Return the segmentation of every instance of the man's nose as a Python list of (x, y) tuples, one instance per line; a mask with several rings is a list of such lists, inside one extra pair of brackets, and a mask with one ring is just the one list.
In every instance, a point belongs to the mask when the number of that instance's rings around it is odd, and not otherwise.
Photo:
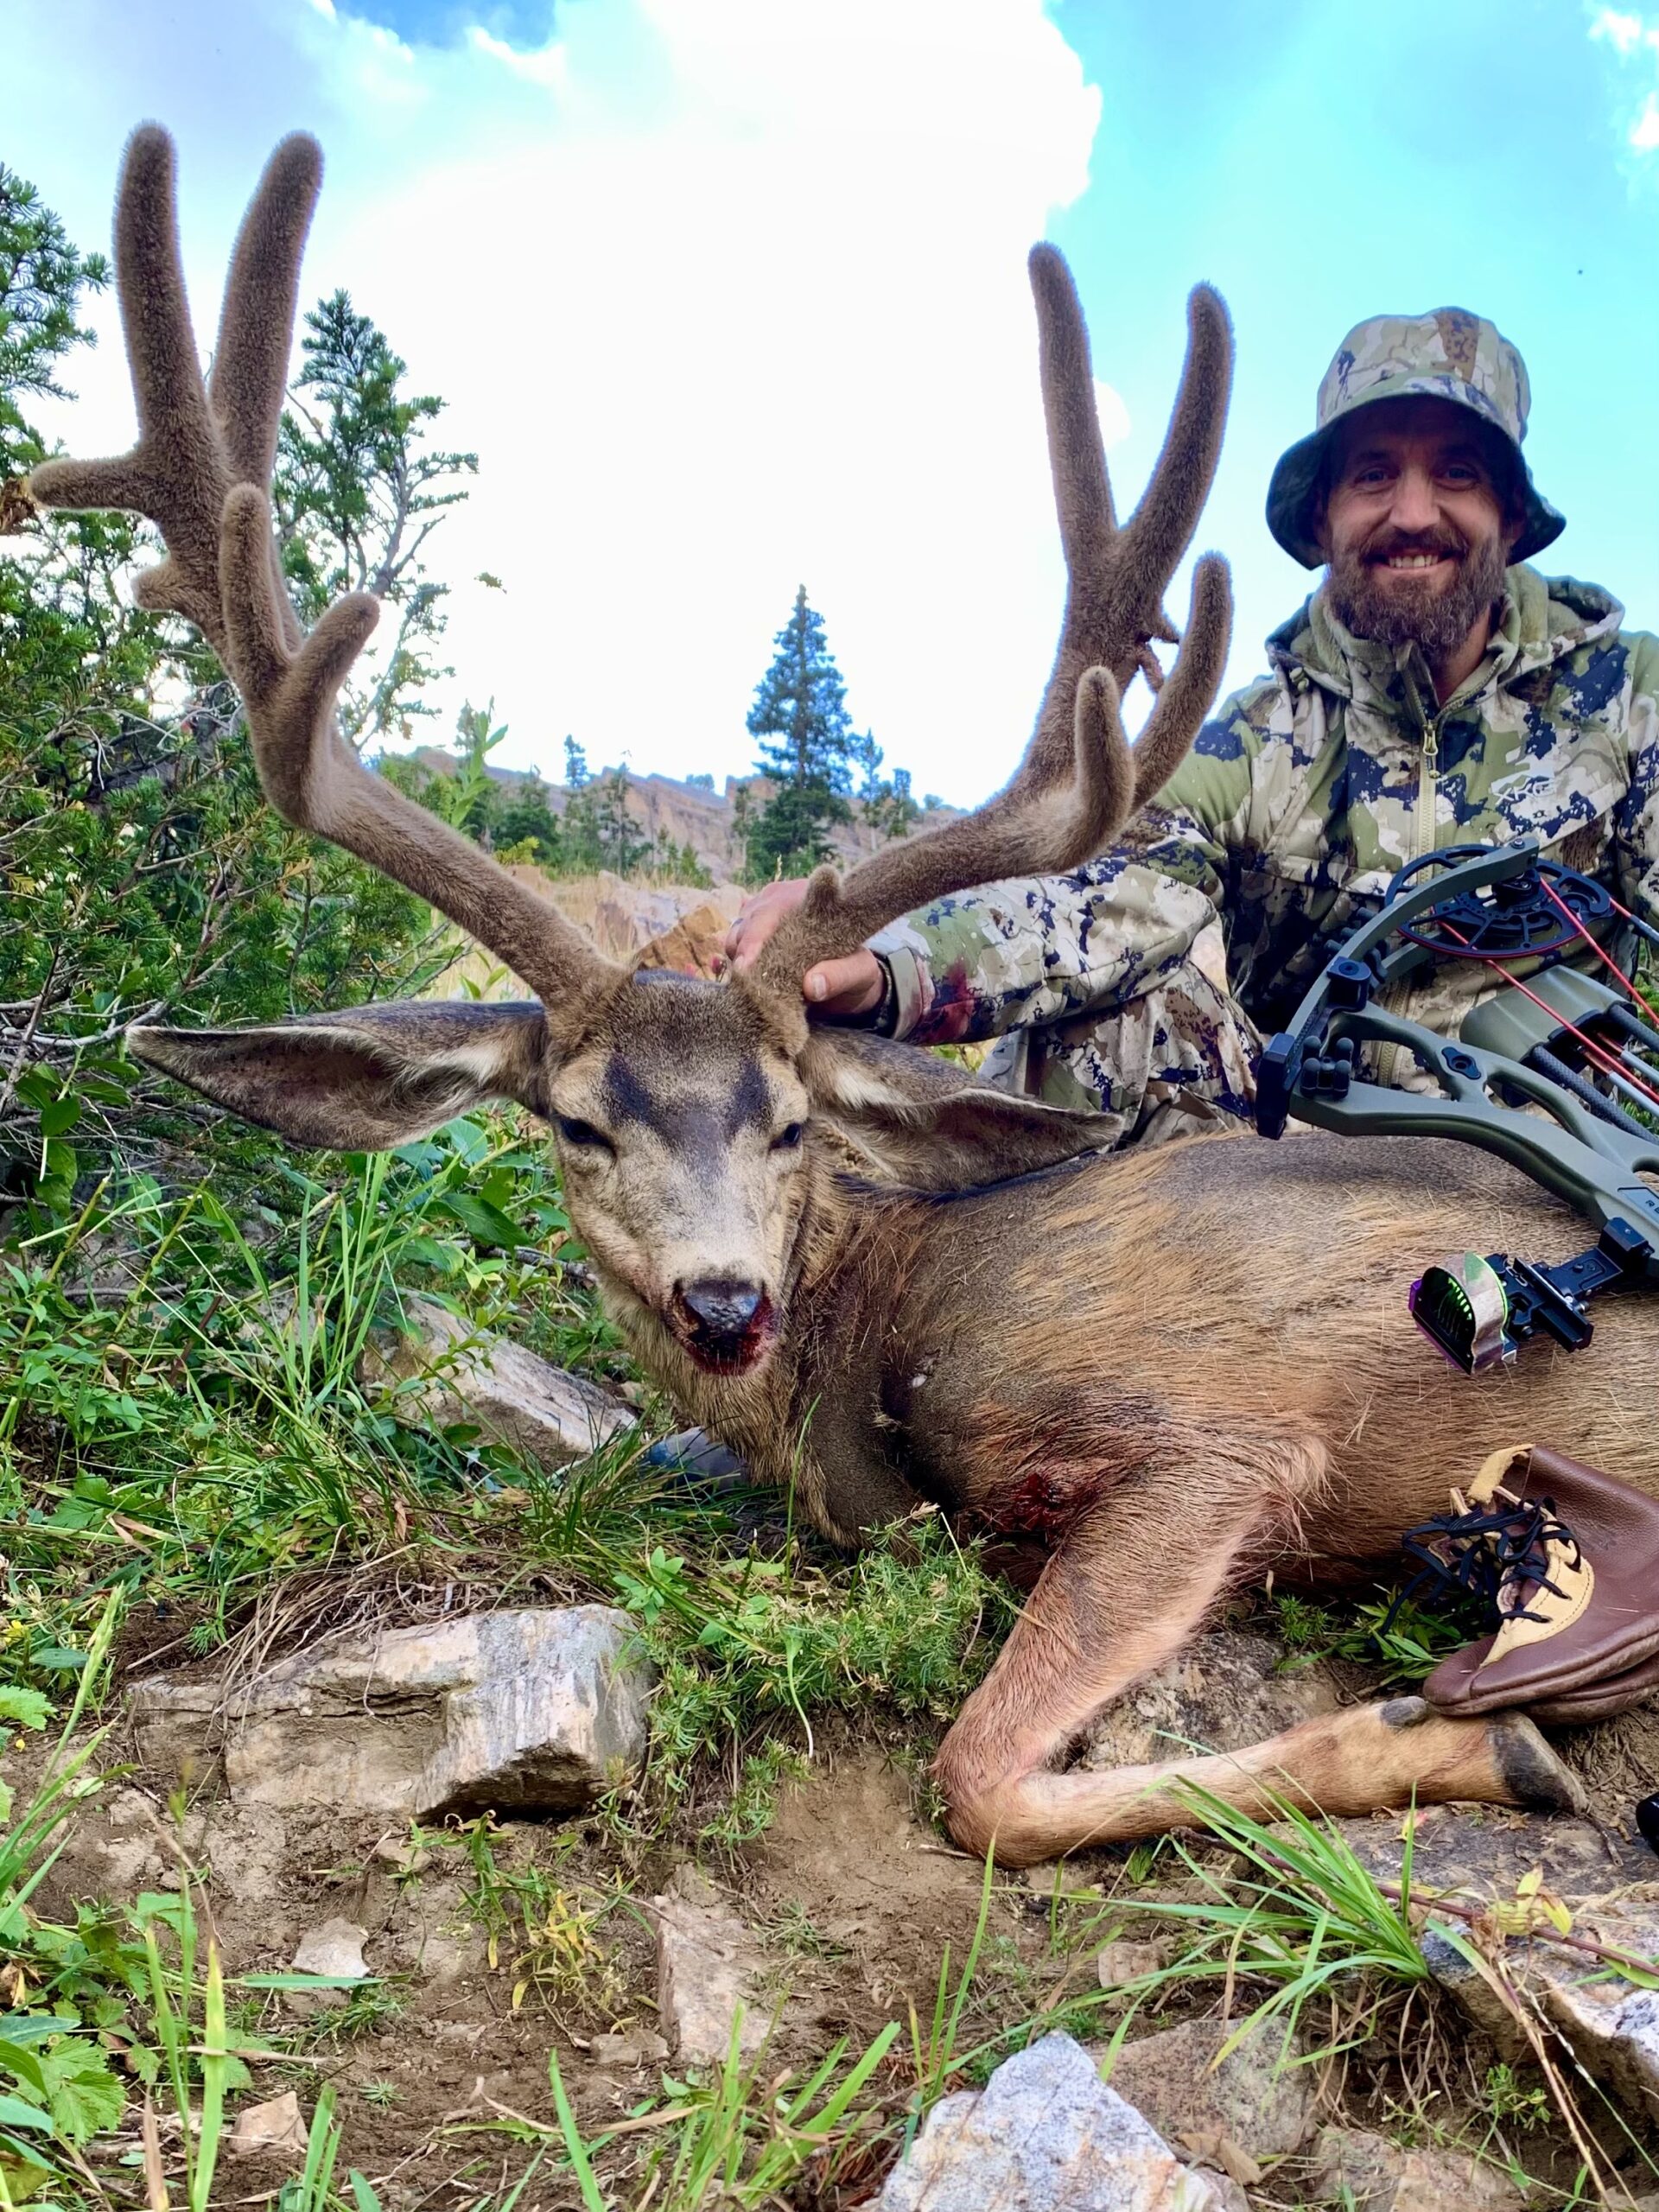
[(1440, 520), (1440, 502), (1429, 472), (1417, 466), (1402, 470), (1395, 486), (1390, 518), (1395, 527), (1402, 531), (1418, 532), (1435, 528)]

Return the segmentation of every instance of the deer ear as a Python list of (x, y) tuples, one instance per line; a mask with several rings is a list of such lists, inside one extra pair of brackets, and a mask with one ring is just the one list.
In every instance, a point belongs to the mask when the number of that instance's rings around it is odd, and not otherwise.
[(125, 1033), (129, 1051), (239, 1116), (303, 1145), (345, 1150), (382, 1151), (429, 1133), (470, 1107), (493, 1097), (512, 1097), (538, 1111), (547, 1027), (540, 1003), (408, 1001), (259, 1027), (202, 1032), (137, 1025)]
[(1111, 1143), (1116, 1125), (1107, 1116), (1060, 1108), (995, 1090), (929, 1052), (851, 1030), (815, 1029), (799, 1064), (817, 1113), (874, 1174), (912, 1189), (940, 1193), (971, 1189), (1055, 1166)]

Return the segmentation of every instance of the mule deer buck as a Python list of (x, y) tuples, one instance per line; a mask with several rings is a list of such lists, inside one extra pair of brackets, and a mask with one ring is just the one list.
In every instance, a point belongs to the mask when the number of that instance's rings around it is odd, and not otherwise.
[[(817, 1528), (842, 1546), (930, 1501), (972, 1533), (1045, 1547), (1047, 1562), (995, 1668), (944, 1738), (938, 1766), (955, 1836), (1013, 1865), (1179, 1821), (1185, 1780), (1258, 1808), (1268, 1791), (1340, 1815), (1446, 1798), (1559, 1805), (1576, 1786), (1528, 1719), (1439, 1719), (1413, 1698), (1340, 1711), (1241, 1753), (1103, 1773), (1060, 1770), (1064, 1752), (1103, 1706), (1179, 1650), (1230, 1587), (1273, 1565), (1282, 1580), (1338, 1583), (1366, 1573), (1503, 1438), (1537, 1435), (1654, 1490), (1659, 1334), (1635, 1302), (1611, 1308), (1582, 1363), (1535, 1351), (1518, 1375), (1457, 1379), (1400, 1326), (1411, 1268), (1442, 1249), (1572, 1242), (1567, 1212), (1497, 1161), (1432, 1141), (1217, 1139), (1108, 1156), (1094, 1118), (995, 1093), (922, 1051), (806, 1026), (798, 982), (811, 961), (853, 950), (892, 918), (960, 887), (1075, 866), (1105, 846), (1180, 759), (1215, 696), (1231, 610), (1224, 565), (1198, 562), (1186, 635), (1133, 753), (1119, 721), (1119, 692), (1167, 627), (1160, 599), (1203, 507), (1220, 448), (1231, 340), (1219, 299), (1194, 292), (1187, 359), (1165, 447), (1141, 507), (1117, 526), (1095, 412), (1086, 332), (1065, 263), (1046, 246), (1031, 257), (1049, 442), (1069, 585), (1060, 647), (1027, 753), (1009, 786), (969, 817), (883, 849), (840, 878), (823, 869), (750, 975), (722, 985), (610, 964), (543, 899), (361, 764), (334, 729), (334, 695), (377, 618), (372, 599), (344, 598), (303, 638), (282, 585), (267, 494), (319, 151), (296, 137), (275, 153), (236, 244), (211, 377), (204, 387), (178, 267), (169, 140), (147, 127), (130, 142), (118, 207), (117, 264), (140, 436), (124, 458), (41, 467), (32, 488), (48, 505), (133, 508), (160, 524), (168, 557), (138, 581), (142, 604), (183, 614), (208, 638), (242, 692), (264, 790), (283, 814), (427, 899), (541, 995), (525, 1004), (399, 1003), (235, 1031), (134, 1030), (136, 1054), (300, 1144), (377, 1149), (410, 1140), (484, 1099), (512, 1099), (550, 1123), (572, 1220), (589, 1247), (606, 1303), (642, 1362), (693, 1417), (797, 1491)], [(882, 1166), (874, 1179), (844, 1173), (847, 1144)]]

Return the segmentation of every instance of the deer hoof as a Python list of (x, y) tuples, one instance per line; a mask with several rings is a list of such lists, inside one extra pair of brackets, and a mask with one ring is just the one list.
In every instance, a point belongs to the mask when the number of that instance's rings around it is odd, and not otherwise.
[(1413, 1695), (1391, 1699), (1382, 1705), (1378, 1717), (1384, 1726), (1395, 1731), (1418, 1726), (1431, 1717), (1431, 1709), (1423, 1697)]
[(1522, 1713), (1508, 1709), (1491, 1717), (1487, 1738), (1493, 1761), (1515, 1804), (1527, 1808), (1584, 1815), (1589, 1805), (1584, 1785), (1548, 1745), (1533, 1721)]

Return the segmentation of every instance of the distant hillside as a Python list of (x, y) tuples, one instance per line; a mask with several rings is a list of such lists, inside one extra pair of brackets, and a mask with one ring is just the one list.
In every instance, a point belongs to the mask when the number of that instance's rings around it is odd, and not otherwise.
[[(741, 878), (746, 857), (733, 829), (735, 793), (745, 788), (756, 811), (764, 804), (773, 786), (765, 778), (728, 779), (720, 791), (656, 774), (642, 777), (626, 770), (630, 817), (653, 839), (664, 835), (677, 844), (690, 844), (717, 882)], [(887, 840), (868, 824), (858, 823), (830, 832), (838, 857), (849, 862), (878, 849)], [(448, 775), (457, 772), (457, 758), (439, 747), (422, 747), (414, 757), (431, 772)], [(486, 770), (492, 779), (508, 786), (527, 781), (527, 773), (492, 766)], [(925, 814), (918, 827), (929, 828), (956, 817), (960, 810), (939, 806)], [(553, 812), (562, 814), (570, 794), (565, 786), (550, 781), (546, 784)]]

